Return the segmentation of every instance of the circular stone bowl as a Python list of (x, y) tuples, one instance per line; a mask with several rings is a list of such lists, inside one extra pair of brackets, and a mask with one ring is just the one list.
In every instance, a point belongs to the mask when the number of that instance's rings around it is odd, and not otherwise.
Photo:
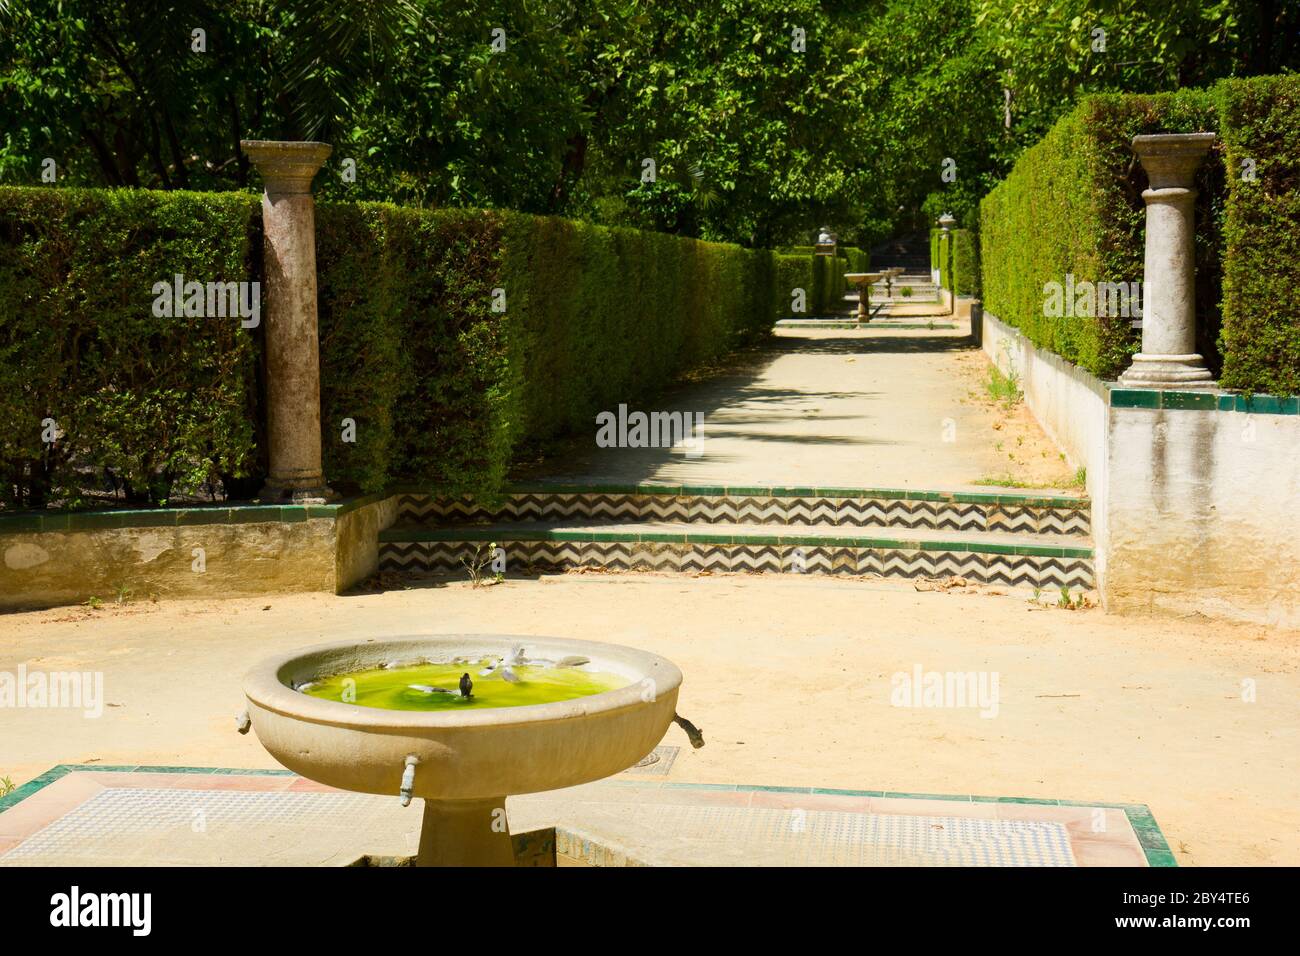
[[(265, 660), (251, 670), (243, 682), (251, 723), (262, 745), (284, 766), (300, 775), (339, 789), (398, 796), (409, 756), (417, 758), (411, 796), (425, 798), (424, 825), (418, 859), (419, 864), (508, 865), (514, 860), (504, 821), (504, 796), (562, 788), (600, 779), (625, 770), (653, 750), (673, 720), (682, 673), (674, 664), (656, 655), (619, 645), (534, 636), (494, 635), (453, 635), (336, 643), (292, 651)], [(627, 687), (561, 702), (511, 707), (418, 712), (382, 709), (312, 697), (293, 689), (293, 685), (322, 677), (375, 668), (386, 662), (411, 663), (469, 658), (466, 668), (476, 680), (481, 658), (506, 656), (515, 645), (523, 645), (525, 657), (556, 660), (576, 654), (590, 658), (589, 669), (626, 677)]]

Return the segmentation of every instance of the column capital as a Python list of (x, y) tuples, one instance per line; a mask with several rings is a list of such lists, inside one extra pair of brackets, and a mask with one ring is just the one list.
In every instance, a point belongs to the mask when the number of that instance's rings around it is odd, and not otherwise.
[(324, 143), (300, 141), (272, 141), (240, 140), (241, 151), (250, 159), (262, 177), (267, 191), (281, 194), (310, 193), (314, 176), (332, 152), (332, 146)]
[(1152, 191), (1172, 188), (1190, 188), (1194, 174), (1215, 139), (1215, 133), (1197, 133), (1161, 134), (1138, 135), (1133, 138), (1132, 146), (1148, 176)]

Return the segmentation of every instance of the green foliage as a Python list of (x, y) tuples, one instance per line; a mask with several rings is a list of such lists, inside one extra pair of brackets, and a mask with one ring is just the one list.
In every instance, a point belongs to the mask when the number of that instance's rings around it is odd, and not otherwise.
[(596, 413), (645, 399), (676, 374), (770, 333), (777, 290), (773, 253), (637, 230), (596, 226), (562, 219), (504, 212), (503, 285), (508, 294), (510, 439), (537, 442), (569, 432), (592, 430)]
[[(238, 138), (321, 138), (337, 148), (316, 186), (323, 199), (390, 201), (412, 206), (508, 208), (768, 247), (797, 239), (824, 222), (864, 249), (898, 232), (924, 228), (942, 210), (975, 229), (978, 199), (1084, 94), (1106, 91), (1159, 92), (1239, 76), (1300, 69), (1300, 5), (1269, 0), (861, 0), (844, 4), (810, 0), (658, 0), (354, 0), (342, 4), (311, 0), (130, 0), (27, 0), (0, 5), (0, 183), (36, 184), (44, 158), (57, 160), (61, 184), (179, 189), (240, 189), (256, 184)], [(338, 172), (348, 157), (357, 163), (356, 182), (344, 182)], [(639, 179), (645, 158), (657, 162), (656, 182)], [(206, 51), (192, 52), (192, 29), (206, 30)], [(945, 158), (957, 164), (955, 180), (940, 178)], [(490, 45), (497, 25), (505, 30), (503, 51)], [(1106, 30), (1106, 49), (1093, 49), (1096, 28)]]
[(978, 241), (974, 231), (967, 229), (953, 229), (951, 236), (952, 259), (951, 268), (951, 285), (949, 290), (960, 296), (974, 296), (979, 294), (979, 286), (980, 280), (978, 254)]
[(1014, 372), (1010, 375), (1003, 374), (994, 364), (989, 366), (989, 379), (986, 385), (986, 390), (991, 400), (1003, 406), (1008, 411), (1023, 399), (1023, 393), (1018, 376)]
[[(246, 281), (255, 278), (252, 250), (261, 248), (260, 234), (252, 234), (258, 200), (251, 195), (0, 188), (0, 500), (8, 507), (41, 507), (54, 500), (78, 504), (79, 488), (122, 485), (129, 501), (160, 505), (174, 490), (191, 492), (223, 475), (234, 480), (255, 470), (256, 330), (240, 328), (240, 320), (154, 316), (154, 284), (180, 273), (189, 281)], [(53, 444), (41, 440), (45, 419), (54, 419), (61, 434)]]
[[(980, 246), (983, 300), (987, 311), (1022, 329), (1031, 340), (1103, 378), (1113, 378), (1128, 365), (1139, 339), (1128, 318), (1050, 316), (1045, 314), (1045, 285), (1051, 281), (1064, 286), (1070, 273), (1077, 282), (1139, 282), (1142, 277), (1145, 175), (1132, 154), (1131, 138), (1140, 133), (1214, 130), (1218, 122), (1212, 93), (1190, 90), (1153, 96), (1101, 95), (1087, 98), (1023, 155), (1005, 181), (982, 200)], [(1196, 181), (1201, 192), (1197, 212), (1198, 312), (1205, 330), (1202, 347), (1209, 361), (1215, 362), (1214, 338), (1217, 334), (1218, 223), (1222, 192), (1222, 163), (1214, 156), (1202, 166)]]
[[(1072, 273), (1077, 281), (1132, 281), (1143, 276), (1145, 175), (1132, 154), (1131, 137), (1142, 133), (1214, 131), (1220, 136), (1196, 177), (1196, 273), (1197, 347), (1225, 387), (1282, 395), (1300, 392), (1300, 233), (1300, 149), (1300, 78), (1285, 76), (1223, 80), (1213, 88), (1152, 96), (1105, 95), (1088, 98), (1023, 155), (1010, 176), (981, 205), (984, 300), (987, 310), (1020, 328), (1034, 341), (1103, 378), (1112, 378), (1126, 367), (1139, 339), (1124, 319), (1050, 318), (1044, 315), (1044, 284)], [(1243, 178), (1243, 161), (1253, 160), (1255, 179)]]
[(933, 228), (930, 235), (931, 249), (931, 269), (939, 272), (939, 286), (952, 292), (952, 244), (950, 238), (945, 237), (942, 230), (938, 228)]
[[(774, 254), (667, 235), (521, 214), (468, 209), (418, 210), (373, 203), (318, 205), (316, 219), (323, 456), (327, 480), (340, 492), (373, 491), (407, 481), (453, 494), (498, 489), (519, 445), (592, 428), (596, 412), (645, 399), (679, 373), (769, 333), (779, 301)], [(248, 194), (2, 188), (0, 200), (0, 502), (8, 508), (80, 503), (79, 488), (116, 481), (133, 501), (162, 505), (170, 495), (221, 480), (234, 497), (246, 497), (260, 488), (258, 366), (262, 329), (241, 329), (239, 319), (155, 317), (153, 284), (182, 272), (187, 281), (259, 281), (261, 241), (257, 198)], [(42, 442), (42, 422), (52, 417), (63, 432), (57, 443)], [(831, 285), (832, 261), (819, 256), (823, 286)], [(504, 312), (493, 308), (497, 289), (504, 290)]]
[[(1222, 353), (1223, 357), (1222, 386), (1281, 395), (1300, 394), (1300, 75), (1224, 82), (1222, 92), (1222, 137), (1225, 149), (1227, 200), (1224, 229)], [(1245, 178), (1247, 160), (1254, 164), (1254, 179)]]
[[(380, 204), (321, 204), (317, 217), (319, 307), (322, 365), (322, 447), (327, 477), (340, 490), (376, 491), (399, 478), (416, 479), (455, 494), (500, 484), (510, 457), (505, 394), (505, 316), (491, 311), (492, 290), (500, 284), (502, 234), (499, 216), (475, 210), (418, 211)], [(343, 419), (355, 422), (355, 443), (343, 441)]]
[(796, 316), (808, 317), (832, 314), (843, 308), (843, 298), (849, 286), (844, 273), (868, 271), (869, 255), (856, 247), (841, 247), (837, 249), (837, 256), (814, 255), (811, 247), (788, 247), (775, 254), (775, 274), (776, 288), (775, 309), (778, 316), (785, 317), (794, 314), (791, 307), (793, 290), (804, 289), (806, 310)]

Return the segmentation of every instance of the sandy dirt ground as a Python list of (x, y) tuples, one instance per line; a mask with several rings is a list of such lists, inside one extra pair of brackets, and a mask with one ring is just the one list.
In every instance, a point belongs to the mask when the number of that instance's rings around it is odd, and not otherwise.
[[(673, 780), (1148, 803), (1181, 864), (1300, 864), (1300, 634), (1187, 619), (1131, 619), (1031, 605), (1025, 596), (964, 588), (919, 592), (910, 583), (789, 575), (691, 577), (650, 575), (569, 574), (476, 588), (456, 579), (355, 596), (308, 595), (51, 610), (0, 616), (0, 669), (102, 671), (107, 705), (96, 719), (72, 710), (0, 708), (0, 772), (19, 784), (57, 763), (170, 764), (251, 768), (275, 766), (254, 737), (235, 734), (233, 716), (242, 709), (239, 678), (255, 660), (275, 650), (340, 639), (455, 632), (547, 634), (626, 643), (658, 652), (678, 662), (686, 675), (678, 710), (703, 729), (709, 744), (695, 752), (675, 726), (664, 742), (684, 747), (670, 774)], [(982, 717), (976, 708), (892, 706), (893, 676), (919, 667), (926, 671), (998, 674), (997, 716)]]

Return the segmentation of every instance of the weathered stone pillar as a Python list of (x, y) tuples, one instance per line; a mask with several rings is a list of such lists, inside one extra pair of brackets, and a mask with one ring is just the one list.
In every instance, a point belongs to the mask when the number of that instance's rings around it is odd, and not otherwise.
[(319, 346), (317, 319), (317, 292), (312, 178), (333, 150), (330, 145), (312, 142), (244, 141), (240, 145), (263, 178), (264, 276), (267, 295), (265, 336), (269, 477), (258, 499), (269, 502), (315, 503), (334, 497), (323, 476), (321, 448)]
[(1146, 224), (1141, 351), (1118, 380), (1125, 386), (1139, 388), (1185, 388), (1213, 387), (1213, 379), (1196, 347), (1194, 224), (1194, 202), (1198, 191), (1192, 188), (1194, 174), (1214, 140), (1214, 133), (1140, 135), (1133, 138), (1133, 147), (1148, 175), (1150, 187), (1142, 193), (1146, 204)]
[(940, 270), (938, 294), (941, 300), (947, 298), (950, 314), (956, 314), (956, 292), (944, 289), (941, 284), (942, 277), (945, 272), (950, 276), (952, 271), (952, 247), (953, 239), (951, 230), (957, 221), (949, 212), (944, 212), (937, 221), (941, 229), (940, 244)]

